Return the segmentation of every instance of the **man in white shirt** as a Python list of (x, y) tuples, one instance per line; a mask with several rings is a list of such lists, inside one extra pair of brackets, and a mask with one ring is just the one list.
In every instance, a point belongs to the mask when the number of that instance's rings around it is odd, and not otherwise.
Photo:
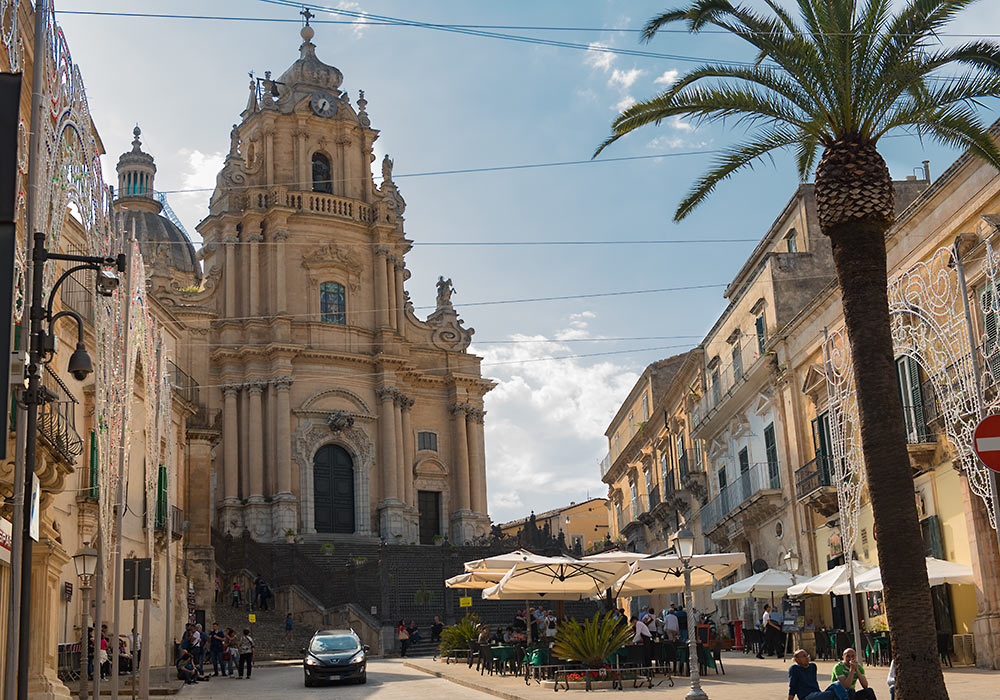
[(669, 641), (676, 642), (680, 639), (679, 621), (675, 613), (675, 609), (670, 609), (665, 618), (666, 635)]
[(632, 644), (642, 644), (644, 648), (644, 657), (646, 666), (650, 666), (652, 662), (652, 636), (648, 627), (640, 618), (636, 617), (631, 619), (634, 625), (635, 633), (632, 640)]

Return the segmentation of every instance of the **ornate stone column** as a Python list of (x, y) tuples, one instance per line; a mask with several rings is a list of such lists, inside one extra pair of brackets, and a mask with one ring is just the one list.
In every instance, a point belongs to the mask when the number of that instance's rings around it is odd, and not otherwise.
[(249, 397), (249, 441), (248, 452), (250, 471), (250, 480), (249, 499), (262, 498), (264, 494), (263, 433), (262, 397), (263, 387), (258, 381), (248, 384), (247, 389)]
[(394, 400), (397, 393), (396, 389), (392, 387), (383, 387), (375, 391), (381, 405), (379, 420), (379, 432), (380, 438), (379, 453), (379, 470), (384, 486), (381, 500), (398, 500), (396, 447), (395, 432), (395, 417)]
[(276, 313), (282, 314), (287, 312), (286, 271), (286, 259), (285, 242), (289, 236), (288, 231), (282, 230), (277, 230), (272, 234), (275, 250), (275, 291)]
[(402, 414), (402, 423), (404, 479), (407, 503), (415, 507), (418, 505), (414, 486), (414, 477), (413, 472), (415, 457), (415, 448), (411, 417), (411, 410), (415, 400), (409, 397), (403, 397), (401, 402)]
[(457, 403), (451, 406), (453, 430), (453, 450), (452, 461), (454, 496), (451, 500), (454, 511), (468, 511), (470, 507), (470, 476), (469, 451), (466, 418), (469, 405), (464, 403)]
[(235, 259), (235, 247), (237, 240), (235, 236), (228, 236), (224, 239), (225, 249), (225, 311), (228, 318), (232, 318), (237, 315), (236, 306), (237, 295), (236, 288), (236, 282), (237, 274)]
[(405, 328), (405, 311), (404, 304), (405, 300), (404, 291), (404, 273), (405, 265), (401, 257), (395, 262), (393, 270), (394, 274), (395, 293), (396, 301), (395, 307), (396, 321), (396, 326), (399, 333), (402, 334)]
[(388, 316), (388, 283), (386, 273), (386, 258), (390, 252), (387, 246), (380, 245), (375, 248), (375, 263), (374, 267), (375, 275), (375, 328), (382, 328), (389, 325)]
[(386, 277), (388, 288), (388, 301), (387, 306), (388, 314), (388, 323), (393, 329), (398, 331), (397, 322), (397, 310), (400, 305), (401, 300), (397, 298), (395, 277), (396, 269), (396, 256), (392, 255), (387, 255), (386, 260)]
[(987, 512), (982, 500), (970, 490), (967, 477), (964, 473), (960, 476), (967, 534), (970, 539), (970, 552), (977, 603), (977, 615), (973, 623), (973, 628), (976, 656), (976, 665), (981, 668), (1000, 669), (1000, 556), (998, 552), (996, 532), (990, 526)]
[(53, 700), (57, 698), (69, 700), (70, 692), (57, 676), (58, 665), (57, 654), (59, 637), (58, 633), (60, 604), (58, 598), (62, 590), (62, 569), (70, 561), (70, 557), (57, 542), (44, 536), (41, 540), (33, 545), (32, 555), (31, 604), (30, 624), (31, 628), (29, 652), (28, 695), (33, 700)]
[(294, 380), (293, 376), (284, 376), (273, 379), (273, 386), (276, 396), (274, 412), (275, 416), (276, 462), (275, 464), (277, 491), (273, 498), (272, 511), (272, 520), (275, 533), (280, 534), (289, 529), (299, 531), (296, 504), (297, 499), (292, 491), (293, 467), (291, 455), (291, 429), (290, 388)]
[(470, 407), (466, 425), (468, 437), (470, 469), (470, 496), (471, 510), (477, 514), (485, 514), (487, 509), (485, 499), (486, 492), (485, 483), (485, 469), (483, 455), (483, 435), (482, 430), (485, 412), (479, 408)]
[(248, 260), (249, 272), (248, 276), (249, 284), (249, 312), (245, 315), (252, 316), (258, 315), (260, 311), (259, 245), (263, 238), (261, 234), (257, 233), (246, 237), (248, 249)]
[(227, 384), (223, 386), (224, 402), (223, 414), (224, 422), (223, 448), (224, 452), (224, 499), (227, 504), (237, 504), (239, 500), (239, 442), (238, 419), (238, 397), (240, 388), (239, 384)]
[(405, 466), (405, 456), (403, 432), (402, 427), (402, 402), (409, 399), (403, 393), (397, 392), (394, 402), (394, 432), (396, 455), (396, 463), (397, 485), (399, 499), (408, 505), (412, 505), (406, 485)]

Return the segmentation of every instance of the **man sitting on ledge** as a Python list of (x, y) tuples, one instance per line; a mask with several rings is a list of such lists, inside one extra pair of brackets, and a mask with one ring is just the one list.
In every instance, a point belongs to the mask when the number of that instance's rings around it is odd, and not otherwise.
[(841, 681), (830, 685), (826, 690), (820, 691), (817, 679), (817, 665), (810, 661), (808, 653), (803, 649), (798, 649), (793, 656), (794, 662), (789, 668), (788, 673), (789, 685), (788, 700), (831, 700), (841, 700), (847, 698), (846, 688)]
[[(841, 682), (847, 689), (847, 693), (850, 700), (876, 700), (875, 692), (869, 686), (863, 666), (858, 663), (856, 652), (852, 647), (844, 650), (842, 661), (835, 666), (832, 675), (832, 680)], [(855, 691), (855, 685), (859, 681), (863, 688)]]

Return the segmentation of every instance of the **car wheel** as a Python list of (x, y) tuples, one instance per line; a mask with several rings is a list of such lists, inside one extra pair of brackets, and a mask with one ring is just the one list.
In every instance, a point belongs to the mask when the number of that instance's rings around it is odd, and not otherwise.
[(306, 675), (304, 679), (304, 686), (307, 687), (314, 687), (314, 682)]
[(361, 676), (358, 681), (358, 684), (366, 684), (367, 680), (367, 676), (365, 671)]

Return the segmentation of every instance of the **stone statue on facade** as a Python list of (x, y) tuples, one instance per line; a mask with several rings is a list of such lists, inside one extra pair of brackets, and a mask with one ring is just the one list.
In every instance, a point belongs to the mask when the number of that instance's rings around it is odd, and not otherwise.
[(437, 296), (436, 303), (437, 309), (451, 308), (452, 304), (451, 297), (456, 291), (450, 278), (446, 280), (440, 275), (437, 284)]
[(387, 154), (383, 157), (382, 166), (382, 173), (383, 183), (392, 183), (392, 173), (394, 162)]
[(231, 142), (229, 155), (234, 157), (238, 156), (240, 141), (239, 127), (235, 123), (232, 128), (230, 136)]

